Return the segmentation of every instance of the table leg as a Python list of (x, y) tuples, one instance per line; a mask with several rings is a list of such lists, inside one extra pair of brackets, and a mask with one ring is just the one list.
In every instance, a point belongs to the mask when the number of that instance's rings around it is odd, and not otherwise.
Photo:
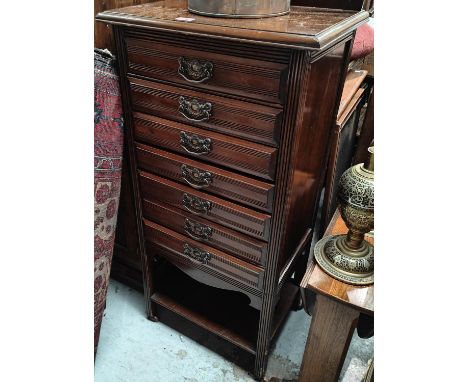
[(303, 359), (299, 378), (299, 382), (335, 382), (338, 380), (343, 363), (345, 359), (350, 342), (359, 317), (359, 311), (333, 300), (318, 294), (313, 310), (312, 319)]

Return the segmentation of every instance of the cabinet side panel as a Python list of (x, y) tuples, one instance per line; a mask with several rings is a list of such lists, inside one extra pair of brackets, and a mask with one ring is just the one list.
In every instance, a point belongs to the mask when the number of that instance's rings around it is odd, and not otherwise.
[(128, 285), (137, 289), (142, 290), (141, 260), (138, 250), (138, 242), (135, 211), (133, 197), (133, 193), (128, 165), (128, 157), (127, 146), (124, 149), (124, 157), (122, 169), (122, 174), (121, 191), (114, 249), (114, 253), (111, 274), (112, 277)]
[[(94, 47), (102, 49), (107, 49), (115, 54), (115, 47), (113, 41), (112, 31), (109, 25), (98, 21), (94, 18)], [(94, 16), (101, 12), (112, 9), (147, 3), (154, 0), (94, 0)]]
[(326, 159), (331, 131), (335, 123), (345, 73), (348, 60), (348, 52), (351, 39), (332, 50), (317, 61), (309, 64), (307, 82), (307, 90), (301, 104), (302, 118), (298, 120), (298, 133), (294, 144), (293, 175), (289, 198), (290, 207), (286, 219), (284, 240), (278, 265), (282, 268), (291, 255), (308, 228), (312, 228), (314, 223), (318, 200), (326, 168)]

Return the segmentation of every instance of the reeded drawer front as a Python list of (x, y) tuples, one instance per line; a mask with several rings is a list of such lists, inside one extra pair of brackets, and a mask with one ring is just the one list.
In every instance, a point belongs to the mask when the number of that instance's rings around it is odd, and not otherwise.
[(284, 103), (284, 92), (280, 89), (285, 89), (288, 71), (288, 66), (283, 64), (219, 54), (192, 49), (193, 45), (182, 48), (140, 39), (127, 38), (127, 57), (128, 73), (198, 88), (242, 96), (274, 103)]
[(156, 202), (161, 202), (180, 209), (189, 211), (193, 215), (202, 217), (208, 220), (216, 222), (222, 225), (247, 234), (267, 241), (269, 237), (270, 224), (271, 216), (258, 212), (190, 188), (172, 181), (159, 177), (140, 170), (139, 176), (140, 182), (140, 191), (143, 198)]
[(269, 107), (255, 104), (183, 89), (159, 83), (137, 79), (129, 77), (133, 109), (168, 119), (186, 123), (214, 131), (275, 146), (278, 145), (279, 131), (281, 124), (282, 109)]
[(159, 146), (159, 147), (187, 155), (193, 158), (197, 158), (270, 180), (274, 180), (276, 168), (277, 149), (234, 138), (160, 118), (140, 113), (133, 113), (135, 139), (139, 141)]
[(136, 152), (138, 167), (158, 175), (187, 184), (194, 189), (199, 189), (211, 193), (254, 207), (271, 212), (274, 185), (259, 181), (246, 177), (212, 166), (142, 144), (136, 143)]
[(171, 255), (191, 261), (198, 267), (208, 268), (215, 271), (219, 274), (226, 276), (243, 284), (260, 290), (262, 286), (263, 272), (262, 268), (256, 266), (227, 254), (223, 252), (206, 245), (187, 238), (171, 230), (144, 219), (144, 228), (146, 240), (152, 243), (157, 247), (161, 247), (169, 250)]
[(195, 216), (189, 212), (174, 208), (170, 206), (158, 202), (154, 203), (144, 199), (142, 203), (144, 217), (156, 223), (164, 226), (196, 241), (205, 243), (215, 248), (225, 251), (234, 256), (259, 264), (264, 264), (267, 251), (268, 244), (266, 243), (204, 219), (199, 216)]

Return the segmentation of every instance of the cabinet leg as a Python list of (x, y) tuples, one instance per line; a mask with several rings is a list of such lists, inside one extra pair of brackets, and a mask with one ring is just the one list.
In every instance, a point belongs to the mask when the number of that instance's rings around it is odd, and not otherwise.
[(348, 350), (351, 339), (359, 317), (359, 312), (338, 302), (318, 294), (313, 310), (312, 319), (300, 372), (299, 382), (335, 382), (339, 379), (340, 372)]
[(256, 365), (254, 371), (254, 376), (255, 380), (260, 381), (264, 381), (264, 377), (266, 372), (267, 361), (268, 355), (261, 355), (257, 354), (256, 363)]

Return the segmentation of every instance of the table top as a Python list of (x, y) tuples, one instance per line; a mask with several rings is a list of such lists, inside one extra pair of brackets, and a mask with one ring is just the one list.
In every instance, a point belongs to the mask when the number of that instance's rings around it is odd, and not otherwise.
[[(327, 274), (315, 263), (310, 263), (301, 283), (302, 288), (308, 289), (351, 306), (369, 315), (373, 315), (374, 309), (374, 285), (366, 286), (359, 286), (351, 285), (335, 279)], [(340, 234), (345, 234), (348, 230), (338, 210), (337, 209), (324, 235), (325, 236)], [(373, 244), (373, 237), (366, 235), (366, 240)]]
[(146, 4), (138, 5), (102, 12), (97, 15), (96, 20), (119, 25), (131, 25), (149, 29), (170, 30), (188, 34), (204, 35), (239, 41), (248, 41), (270, 45), (293, 47), (301, 49), (320, 50), (332, 44), (368, 20), (368, 12), (363, 10), (359, 11), (350, 11), (310, 7), (291, 7), (291, 12), (283, 16), (256, 19), (224, 18), (209, 17), (193, 14), (188, 11), (187, 0), (165, 0)]

